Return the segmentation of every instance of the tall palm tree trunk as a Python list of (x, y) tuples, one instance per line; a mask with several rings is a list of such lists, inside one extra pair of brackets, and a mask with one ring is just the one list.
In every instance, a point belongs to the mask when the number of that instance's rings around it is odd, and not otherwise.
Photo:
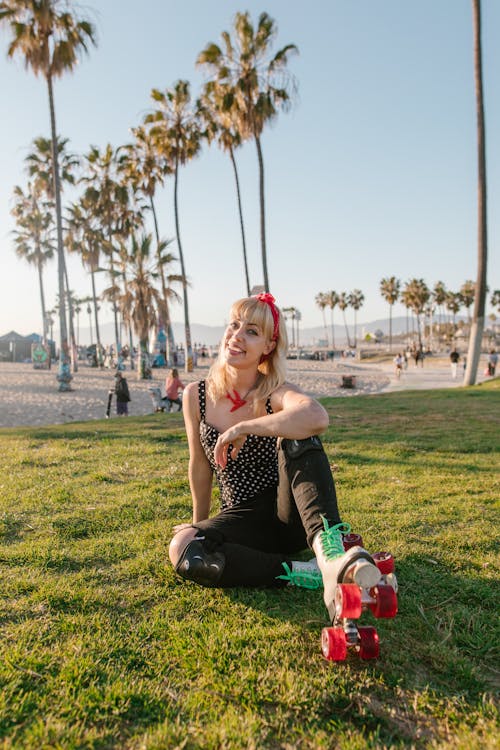
[[(325, 309), (323, 306), (322, 311), (322, 315), (324, 328), (325, 336), (328, 345), (328, 343), (329, 339), (325, 313)], [(292, 326), (293, 324), (293, 317), (292, 319)]]
[(39, 281), (40, 296), (43, 327), (43, 344), (46, 345), (47, 343), (47, 337), (48, 331), (46, 313), (45, 299), (43, 283), (42, 263), (38, 261), (37, 266)]
[(419, 345), (419, 349), (422, 349), (422, 345), (421, 326), (420, 316), (417, 312), (415, 315), (416, 316), (417, 324), (417, 332)]
[(130, 355), (129, 353), (130, 361), (130, 370), (133, 371), (135, 366), (134, 355), (133, 340), (133, 336), (132, 325), (128, 324), (129, 342), (129, 347)]
[(265, 291), (270, 293), (270, 289), (267, 265), (266, 233), (265, 222), (265, 205), (264, 182), (264, 167), (262, 151), (259, 137), (256, 134), (255, 139), (258, 157), (259, 167), (259, 182), (260, 204), (260, 217), (261, 239), (261, 247), (263, 272)]
[(176, 156), (174, 178), (174, 211), (177, 239), (182, 276), (184, 314), (185, 332), (185, 372), (192, 372), (193, 368), (193, 362), (191, 336), (189, 317), (189, 313), (187, 287), (187, 281), (185, 269), (184, 259), (181, 242), (178, 213), (178, 159)]
[(57, 146), (57, 135), (53, 93), (52, 78), (50, 73), (47, 77), (51, 128), (52, 166), (56, 213), (57, 247), (58, 270), (59, 316), (60, 340), (59, 365), (57, 379), (59, 383), (58, 391), (62, 392), (71, 390), (70, 384), (72, 379), (70, 363), (66, 315), (64, 273), (65, 268), (63, 239), (62, 234), (62, 217)]
[(150, 378), (148, 347), (148, 336), (144, 337), (140, 337), (139, 344), (139, 355), (137, 365), (137, 375), (139, 380), (146, 379)]
[[(115, 337), (116, 355), (118, 359), (121, 348), (121, 344), (120, 329), (118, 315), (118, 308), (116, 302), (116, 300), (113, 295), (112, 305), (114, 322)], [(111, 232), (108, 237), (109, 241), (109, 245), (111, 249), (110, 254), (110, 276), (112, 285), (114, 286), (116, 281), (114, 266), (112, 243), (111, 242)]]
[(487, 192), (485, 131), (482, 68), (481, 21), (481, 9), (480, 0), (472, 0), (474, 28), (474, 62), (477, 118), (478, 185), (478, 256), (476, 291), (474, 303), (473, 321), (471, 326), (464, 385), (473, 385), (476, 381), (480, 356), (485, 313), (487, 266)]
[(101, 343), (98, 316), (98, 309), (96, 289), (95, 282), (95, 270), (91, 268), (91, 280), (93, 301), (94, 315), (95, 326), (96, 336), (96, 357), (98, 366), (102, 368), (103, 366), (102, 347)]
[(392, 352), (392, 309), (393, 305), (391, 303), (389, 306), (390, 310), (389, 311), (389, 331), (390, 345), (389, 343), (390, 352)]
[(229, 153), (233, 167), (235, 178), (237, 197), (239, 215), (241, 232), (245, 276), (246, 282), (247, 296), (250, 296), (250, 290), (251, 290), (249, 277), (247, 257), (245, 232), (244, 225), (240, 190), (239, 179), (236, 162), (233, 149), (230, 146)]
[(351, 348), (351, 343), (349, 331), (347, 323), (346, 318), (345, 310), (342, 310), (344, 322), (344, 324), (346, 332), (347, 343), (349, 348)]
[(166, 319), (162, 321), (165, 327), (166, 333), (166, 357), (167, 365), (170, 366), (171, 362), (172, 353), (175, 349), (175, 343), (168, 301), (167, 290), (163, 266), (160, 262), (161, 258), (160, 253), (160, 238), (156, 210), (152, 194), (150, 196), (150, 204), (152, 212), (155, 231), (155, 235), (157, 244), (157, 250), (163, 298), (165, 309), (165, 315)]
[(334, 320), (334, 311), (332, 307), (330, 313), (331, 322), (332, 342), (332, 349), (334, 352), (335, 348), (335, 341)]
[(68, 315), (69, 329), (71, 361), (73, 373), (78, 371), (78, 357), (75, 333), (74, 330), (74, 317), (67, 270), (66, 261), (64, 257), (64, 270), (65, 284), (68, 303)]

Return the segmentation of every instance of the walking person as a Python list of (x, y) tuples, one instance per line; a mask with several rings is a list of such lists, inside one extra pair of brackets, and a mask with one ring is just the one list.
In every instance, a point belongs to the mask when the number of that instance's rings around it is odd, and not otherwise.
[(401, 353), (398, 353), (395, 358), (394, 356), (393, 362), (395, 367), (396, 376), (399, 380), (404, 364), (404, 359)]
[(452, 379), (456, 379), (457, 377), (457, 369), (460, 356), (455, 347), (451, 352), (450, 355), (450, 361), (451, 367)]
[(127, 380), (122, 374), (122, 372), (118, 370), (115, 376), (116, 411), (118, 416), (128, 416), (128, 403), (131, 400)]
[[(192, 522), (178, 525), (169, 548), (170, 560), (181, 577), (209, 587), (259, 586), (278, 587), (290, 584), (319, 589), (324, 584), (324, 600), (332, 620), (335, 614), (334, 593), (338, 582), (353, 582), (363, 586), (375, 586), (381, 576), (368, 552), (358, 545), (344, 552), (343, 535), (351, 530), (340, 518), (331, 470), (319, 436), (328, 427), (328, 414), (319, 403), (285, 380), (286, 355), (288, 344), (284, 319), (272, 295), (267, 293), (239, 300), (233, 304), (217, 357), (206, 379), (187, 385), (184, 396), (184, 415), (189, 447), (189, 479), (193, 505)], [(220, 511), (210, 517), (214, 475), (220, 489)], [(293, 558), (308, 546), (317, 557), (307, 563)]]
[(498, 355), (493, 348), (488, 355), (487, 365), (488, 369), (488, 373), (490, 377), (495, 377), (496, 368), (498, 361)]

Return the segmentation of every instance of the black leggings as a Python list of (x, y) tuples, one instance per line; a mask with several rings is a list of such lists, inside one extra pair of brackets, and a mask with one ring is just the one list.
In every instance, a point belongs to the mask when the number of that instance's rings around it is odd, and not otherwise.
[(217, 585), (221, 587), (244, 586), (279, 586), (285, 583), (276, 578), (284, 572), (283, 562), (291, 563), (290, 555), (311, 546), (316, 533), (323, 529), (322, 515), (332, 524), (340, 523), (335, 487), (328, 460), (318, 437), (314, 436), (304, 440), (281, 440), (278, 451), (279, 482), (278, 487), (267, 491), (245, 503), (223, 510), (215, 516), (193, 525), (199, 530), (198, 538), (204, 538), (204, 545), (209, 552), (221, 552), (225, 557), (224, 571)]

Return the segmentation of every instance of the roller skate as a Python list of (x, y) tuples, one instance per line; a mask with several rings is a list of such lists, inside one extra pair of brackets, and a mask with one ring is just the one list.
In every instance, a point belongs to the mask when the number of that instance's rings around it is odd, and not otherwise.
[(379, 638), (373, 626), (359, 626), (357, 622), (364, 611), (371, 611), (376, 618), (393, 618), (397, 612), (397, 583), (394, 572), (394, 561), (392, 555), (384, 552), (371, 555), (363, 548), (361, 536), (350, 533), (349, 524), (340, 524), (330, 527), (324, 518), (324, 530), (316, 535), (313, 546), (324, 583), (324, 600), (333, 626), (323, 629), (321, 639), (322, 653), (327, 660), (344, 661), (349, 649), (365, 660), (379, 657)]

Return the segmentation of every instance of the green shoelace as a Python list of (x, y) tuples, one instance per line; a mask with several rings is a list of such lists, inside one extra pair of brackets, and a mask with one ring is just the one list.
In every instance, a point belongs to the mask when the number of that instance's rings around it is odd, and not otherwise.
[(324, 526), (324, 530), (321, 534), (320, 538), (324, 554), (327, 559), (333, 559), (344, 554), (345, 551), (343, 545), (342, 534), (348, 534), (351, 530), (351, 526), (347, 523), (341, 523), (330, 527), (327, 520), (324, 516), (321, 516)]
[(323, 586), (323, 582), (321, 574), (319, 571), (314, 571), (304, 570), (294, 571), (288, 566), (286, 562), (282, 563), (286, 573), (276, 577), (278, 579), (285, 580), (293, 585), (312, 590), (318, 589)]

